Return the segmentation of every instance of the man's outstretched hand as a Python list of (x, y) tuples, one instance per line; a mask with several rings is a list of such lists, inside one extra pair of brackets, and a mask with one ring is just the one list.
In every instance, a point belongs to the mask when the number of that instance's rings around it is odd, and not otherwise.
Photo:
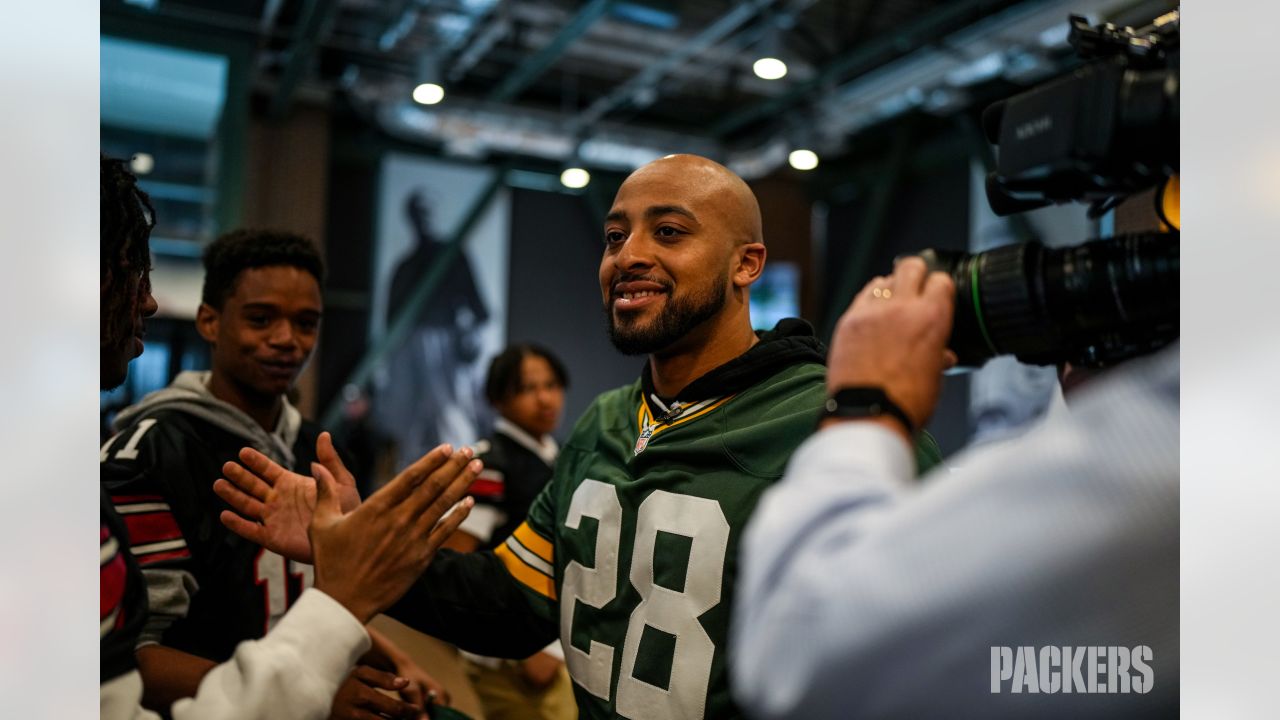
[(330, 595), (364, 623), (399, 600), (430, 563), (437, 549), (464, 521), (475, 501), (464, 496), (483, 465), (468, 447), (450, 454), (444, 445), (419, 459), (350, 514), (343, 515), (337, 495), (337, 482), (322, 464), (312, 464), (317, 483), (316, 505), (308, 530), (315, 563), (315, 587)]

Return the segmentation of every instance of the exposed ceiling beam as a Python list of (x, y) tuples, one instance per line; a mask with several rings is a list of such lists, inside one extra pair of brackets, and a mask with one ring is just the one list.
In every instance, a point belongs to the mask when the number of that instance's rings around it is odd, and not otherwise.
[(452, 83), (457, 83), (490, 52), (493, 47), (512, 31), (512, 22), (500, 8), (486, 24), (475, 31), (456, 54), (450, 63), (447, 72), (447, 80)]
[(264, 36), (269, 36), (272, 32), (281, 9), (285, 0), (266, 0), (264, 3), (263, 13), (259, 25), (259, 32)]
[(796, 84), (790, 92), (775, 98), (771, 98), (726, 117), (711, 129), (712, 134), (723, 137), (759, 119), (775, 115), (796, 104), (812, 93), (842, 80), (851, 74), (865, 72), (901, 54), (904, 50), (919, 47), (934, 41), (943, 34), (957, 29), (958, 25), (971, 19), (975, 13), (985, 13), (1008, 4), (1007, 0), (954, 0), (897, 31), (885, 34), (878, 39), (842, 55), (821, 69), (809, 80)]
[[(774, 5), (777, 0), (750, 0), (739, 4), (700, 33), (682, 44), (678, 49), (639, 73), (607, 95), (599, 99), (573, 119), (576, 128), (589, 127), (614, 110), (630, 102), (638, 94), (650, 88), (656, 88), (658, 82), (676, 68), (685, 64), (730, 36), (748, 22)], [(798, 14), (817, 0), (792, 0), (786, 12)]]
[(561, 55), (569, 45), (582, 35), (601, 17), (608, 12), (615, 0), (590, 0), (560, 32), (552, 42), (546, 46), (490, 93), (489, 100), (500, 102), (509, 101), (513, 99), (546, 71)]
[(377, 46), (381, 52), (391, 52), (407, 32), (407, 25), (411, 25), (414, 18), (406, 16), (413, 11), (413, 0), (391, 0), (384, 9), (384, 17), (379, 30), (374, 38)]
[(272, 118), (281, 118), (288, 112), (295, 91), (312, 64), (321, 37), (331, 26), (340, 4), (339, 0), (308, 0), (296, 26), (285, 67), (281, 74), (279, 85), (270, 105), (269, 114)]

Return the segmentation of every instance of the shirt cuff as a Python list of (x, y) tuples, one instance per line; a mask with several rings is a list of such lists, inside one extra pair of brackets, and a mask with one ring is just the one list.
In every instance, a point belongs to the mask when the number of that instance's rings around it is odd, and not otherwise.
[(351, 670), (359, 659), (371, 646), (371, 640), (363, 625), (342, 605), (320, 590), (311, 588), (306, 590), (266, 637), (267, 642), (277, 637), (279, 642), (292, 645), (308, 667), (321, 677), (332, 682), (336, 688)]

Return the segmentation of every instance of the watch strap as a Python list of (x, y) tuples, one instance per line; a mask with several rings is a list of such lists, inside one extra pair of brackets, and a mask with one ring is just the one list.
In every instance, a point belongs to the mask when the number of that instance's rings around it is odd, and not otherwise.
[(848, 419), (887, 416), (894, 418), (900, 422), (911, 436), (917, 431), (914, 424), (904, 410), (890, 399), (882, 388), (871, 386), (852, 386), (839, 389), (829, 396), (824, 406), (821, 419), (836, 418)]

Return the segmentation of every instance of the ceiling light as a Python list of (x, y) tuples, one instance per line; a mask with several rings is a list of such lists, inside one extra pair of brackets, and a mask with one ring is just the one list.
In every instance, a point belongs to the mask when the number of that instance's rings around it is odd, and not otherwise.
[(151, 173), (154, 168), (154, 160), (153, 156), (147, 153), (137, 153), (132, 156), (130, 163), (130, 169), (136, 175), (145, 175)]
[(819, 160), (817, 154), (810, 150), (806, 149), (798, 149), (792, 151), (789, 155), (789, 163), (794, 169), (805, 171), (811, 170), (817, 167)]
[(785, 76), (787, 72), (787, 65), (781, 60), (774, 57), (762, 57), (753, 62), (753, 70), (756, 75), (762, 79), (771, 80), (779, 79)]
[(566, 187), (572, 189), (580, 189), (586, 187), (590, 181), (590, 175), (588, 171), (582, 168), (576, 167), (568, 167), (560, 175), (560, 182)]
[(444, 87), (434, 83), (421, 83), (413, 91), (412, 96), (414, 101), (424, 105), (433, 105), (442, 101), (445, 95)]

